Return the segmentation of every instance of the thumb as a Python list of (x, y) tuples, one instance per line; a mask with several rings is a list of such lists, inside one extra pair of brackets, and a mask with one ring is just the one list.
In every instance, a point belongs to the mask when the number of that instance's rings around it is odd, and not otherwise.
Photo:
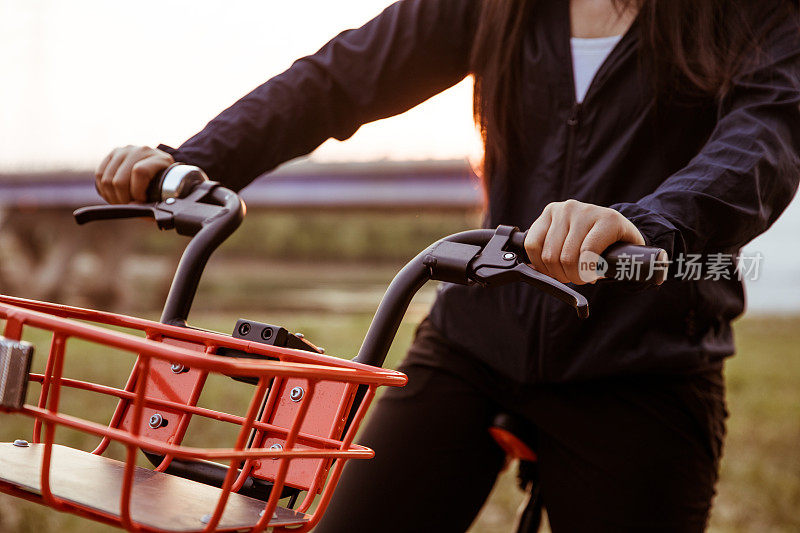
[(625, 242), (637, 245), (645, 245), (646, 242), (643, 236), (636, 226), (628, 219), (622, 215), (623, 222), (620, 228), (619, 240)]

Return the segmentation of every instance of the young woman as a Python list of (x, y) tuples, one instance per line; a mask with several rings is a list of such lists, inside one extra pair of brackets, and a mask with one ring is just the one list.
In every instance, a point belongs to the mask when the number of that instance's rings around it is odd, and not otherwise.
[(526, 246), (531, 263), (540, 271), (580, 287), (592, 305), (592, 317), (580, 321), (568, 307), (523, 285), (494, 288), (444, 286), (401, 367), (411, 378), (405, 389), (389, 391), (377, 405), (362, 440), (377, 451), (375, 460), (350, 463), (319, 531), (464, 531), (488, 496), (504, 457), (487, 433), (488, 423), (500, 409), (524, 418), (537, 428), (541, 492), (553, 531), (699, 531), (705, 528), (714, 491), (724, 431), (723, 359), (734, 352), (730, 322), (744, 310), (743, 286), (736, 279), (671, 279), (659, 289), (637, 290), (615, 284), (583, 285), (576, 266), (581, 251), (600, 252), (617, 240), (663, 247), (678, 266), (687, 254), (733, 253), (770, 226), (790, 201), (798, 184), (800, 132), (800, 39), (795, 1), (775, 0), (403, 0), (360, 28), (345, 32), (235, 103), (178, 149), (129, 147), (113, 150), (97, 169), (97, 187), (109, 202), (141, 201), (152, 176), (175, 160), (198, 165), (227, 186), (239, 189), (270, 168), (311, 151), (328, 138), (347, 139), (364, 123), (401, 113), (471, 74), (475, 75), (475, 114), (485, 141), (484, 181), (487, 194), (486, 226), (509, 224), (530, 229)]

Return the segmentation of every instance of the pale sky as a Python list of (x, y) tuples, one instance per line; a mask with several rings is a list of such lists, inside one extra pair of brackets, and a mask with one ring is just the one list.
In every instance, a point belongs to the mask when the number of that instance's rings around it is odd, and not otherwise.
[[(91, 168), (110, 149), (117, 145), (166, 143), (176, 146), (203, 127), (207, 121), (248, 91), (287, 68), (296, 58), (312, 53), (341, 30), (362, 25), (392, 2), (385, 0), (139, 0), (133, 3), (114, 0), (0, 0), (0, 170), (64, 167)], [(401, 116), (364, 126), (354, 137), (344, 143), (329, 141), (313, 155), (317, 160), (344, 160), (458, 158), (480, 154), (480, 144), (471, 119), (471, 83), (467, 80)]]

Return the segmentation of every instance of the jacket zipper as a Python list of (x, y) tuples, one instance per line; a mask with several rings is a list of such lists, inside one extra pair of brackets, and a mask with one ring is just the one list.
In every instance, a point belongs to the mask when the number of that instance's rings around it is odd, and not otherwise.
[(565, 169), (560, 196), (562, 200), (567, 200), (566, 196), (572, 181), (574, 172), (575, 146), (577, 133), (580, 123), (580, 113), (583, 105), (580, 102), (574, 103), (567, 121), (568, 134), (566, 156)]
[[(572, 180), (574, 171), (575, 147), (577, 132), (580, 122), (580, 114), (582, 107), (582, 103), (574, 101), (567, 120), (567, 142), (564, 172), (561, 189), (560, 199), (565, 200)], [(545, 380), (545, 357), (543, 353), (540, 353), (538, 359), (538, 370), (540, 379)], [(545, 321), (552, 320), (557, 315), (545, 313)]]

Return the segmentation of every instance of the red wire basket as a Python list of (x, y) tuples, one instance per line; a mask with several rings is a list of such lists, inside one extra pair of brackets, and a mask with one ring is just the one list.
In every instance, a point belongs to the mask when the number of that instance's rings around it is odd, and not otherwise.
[[(211, 332), (173, 326), (115, 314), (0, 296), (0, 319), (5, 320), (3, 336), (6, 341), (20, 341), (28, 328), (47, 332), (51, 342), (44, 372), (28, 374), (29, 382), (41, 384), (37, 403), (0, 407), (34, 419), (32, 440), (0, 444), (0, 491), (132, 531), (163, 532), (262, 531), (271, 526), (276, 531), (308, 531), (320, 520), (347, 459), (371, 459), (373, 450), (352, 443), (359, 425), (379, 385), (403, 386), (407, 378), (401, 373), (309, 352), (271, 346)], [(64, 376), (67, 343), (73, 340), (92, 343), (115, 352), (129, 352), (136, 360), (124, 388)], [(247, 377), (255, 386), (244, 416), (200, 406), (198, 400), (209, 375)], [(59, 406), (65, 388), (114, 399), (116, 407), (108, 425), (64, 413)], [(225, 449), (182, 445), (191, 418), (196, 416), (235, 426), (235, 441)], [(54, 442), (56, 427), (70, 428), (99, 440), (95, 449), (88, 452)], [(196, 472), (207, 468), (222, 473), (218, 487), (170, 473), (188, 465)], [(124, 446), (124, 462), (106, 456), (111, 442)], [(279, 504), (286, 494), (303, 495), (295, 510)], [(154, 469), (137, 466), (140, 449), (156, 460)], [(254, 485), (270, 489), (261, 499), (247, 494)], [(140, 331), (143, 336), (117, 331), (108, 326)], [(223, 351), (238, 353), (239, 357), (221, 356)]]

